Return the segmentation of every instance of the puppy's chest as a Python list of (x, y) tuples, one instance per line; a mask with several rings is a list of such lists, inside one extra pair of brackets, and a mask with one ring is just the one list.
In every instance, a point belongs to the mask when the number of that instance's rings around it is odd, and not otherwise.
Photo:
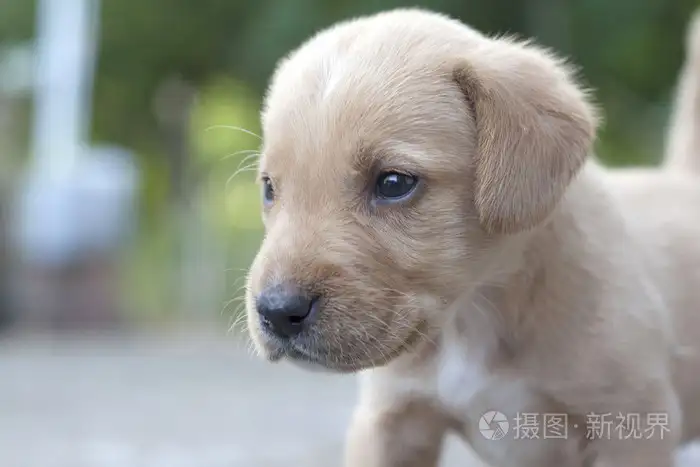
[(490, 365), (488, 361), (493, 361), (493, 346), (469, 346), (468, 342), (447, 336), (438, 356), (437, 372), (434, 385), (435, 395), (443, 409), (456, 418), (461, 420), (480, 415), (483, 411), (522, 405), (531, 399), (533, 389), (529, 387), (507, 367)]
[(447, 338), (439, 354), (435, 386), (436, 396), (441, 405), (448, 411), (458, 415), (464, 412), (477, 396), (494, 382), (493, 374), (487, 366), (484, 353), (479, 351), (470, 352), (467, 348), (454, 340)]

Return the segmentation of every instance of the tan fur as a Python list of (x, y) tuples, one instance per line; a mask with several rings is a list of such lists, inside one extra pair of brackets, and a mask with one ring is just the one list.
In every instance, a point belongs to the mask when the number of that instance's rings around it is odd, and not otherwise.
[(665, 159), (669, 168), (679, 168), (700, 173), (700, 10), (694, 16), (688, 29), (686, 43), (686, 61), (681, 72), (675, 98), (674, 112), (671, 117)]
[[(458, 432), (492, 466), (670, 467), (677, 443), (700, 435), (700, 292), (700, 180), (679, 170), (607, 171), (590, 156), (598, 118), (567, 67), (546, 50), (505, 38), (489, 38), (448, 17), (420, 10), (396, 10), (341, 23), (317, 34), (280, 63), (269, 90), (263, 114), (264, 147), (259, 170), (273, 181), (276, 199), (265, 210), (266, 236), (250, 272), (247, 297), (249, 328), (258, 349), (271, 360), (284, 359), (334, 371), (361, 373), (361, 397), (348, 435), (347, 467), (428, 467), (437, 465), (442, 438), (449, 431)], [(321, 299), (317, 318), (304, 332), (284, 343), (261, 328), (255, 298), (268, 286), (288, 282)], [(499, 441), (485, 440), (477, 430), (480, 415), (494, 409), (513, 417), (523, 412), (565, 414), (571, 427), (566, 439), (533, 440), (515, 439), (513, 433)], [(648, 414), (666, 413), (669, 432), (640, 440), (624, 439), (621, 431), (593, 438), (585, 429), (586, 415), (639, 416), (643, 425)], [(421, 184), (407, 201), (386, 205), (373, 202), (372, 188), (382, 169), (417, 174)]]

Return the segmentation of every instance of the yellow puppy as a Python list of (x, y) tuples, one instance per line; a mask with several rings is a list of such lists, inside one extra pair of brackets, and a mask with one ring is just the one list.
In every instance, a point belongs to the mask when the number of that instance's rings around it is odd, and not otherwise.
[[(450, 430), (461, 434), (492, 466), (567, 466), (670, 467), (677, 444), (700, 434), (700, 179), (681, 170), (608, 171), (590, 155), (597, 124), (596, 112), (564, 63), (535, 45), (485, 35), (443, 15), (406, 8), (344, 22), (319, 33), (281, 62), (273, 78), (263, 114), (264, 146), (260, 166), (266, 236), (250, 272), (247, 297), (248, 325), (259, 351), (272, 361), (282, 359), (335, 372), (361, 372), (362, 393), (348, 438), (347, 467), (429, 467), (437, 464), (443, 438)], [(479, 432), (480, 416), (489, 411), (501, 412), (510, 423), (498, 442)], [(563, 431), (544, 439), (554, 416)]]

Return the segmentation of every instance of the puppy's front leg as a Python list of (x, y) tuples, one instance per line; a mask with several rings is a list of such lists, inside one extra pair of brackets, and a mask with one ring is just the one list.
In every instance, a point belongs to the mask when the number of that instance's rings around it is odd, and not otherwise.
[(449, 423), (447, 419), (426, 400), (410, 399), (393, 403), (389, 406), (383, 407), (360, 405), (355, 413), (348, 436), (345, 457), (345, 467), (437, 467), (443, 442)]
[(668, 434), (669, 438), (665, 439), (649, 440), (645, 439), (629, 440), (616, 440), (612, 442), (605, 442), (603, 446), (598, 446), (599, 455), (594, 467), (673, 467), (675, 464), (675, 449), (677, 446), (676, 440), (672, 434)]
[[(681, 439), (681, 422), (682, 416), (677, 398), (672, 389), (663, 384), (661, 387), (643, 392), (630, 391), (628, 404), (621, 405), (622, 411), (614, 412), (612, 404), (593, 415), (596, 420), (589, 418), (589, 436), (593, 436), (592, 447), (597, 456), (595, 467), (673, 467), (675, 463), (675, 451)], [(618, 421), (604, 429), (601, 417), (610, 413), (614, 417), (618, 412)]]

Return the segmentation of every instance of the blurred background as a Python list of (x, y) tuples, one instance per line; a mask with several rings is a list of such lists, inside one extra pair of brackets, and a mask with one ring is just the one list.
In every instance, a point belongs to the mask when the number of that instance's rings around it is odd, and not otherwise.
[[(655, 164), (662, 151), (672, 92), (683, 57), (684, 28), (698, 0), (427, 0), (410, 2), (389, 0), (0, 0), (0, 333), (0, 464), (4, 467), (199, 466), (336, 465), (337, 442), (352, 404), (354, 386), (344, 379), (305, 375), (292, 369), (276, 370), (249, 357), (244, 337), (229, 330), (240, 315), (245, 272), (261, 239), (258, 190), (254, 182), (256, 152), (260, 146), (258, 112), (268, 79), (277, 60), (317, 30), (348, 17), (400, 6), (424, 6), (456, 17), (483, 31), (532, 37), (578, 63), (583, 81), (592, 88), (607, 118), (595, 150), (610, 165)], [(298, 425), (283, 425), (290, 418), (307, 425), (305, 438)], [(308, 445), (309, 432), (328, 442)], [(287, 404), (290, 391), (306, 403)], [(266, 415), (283, 415), (273, 423)]]

